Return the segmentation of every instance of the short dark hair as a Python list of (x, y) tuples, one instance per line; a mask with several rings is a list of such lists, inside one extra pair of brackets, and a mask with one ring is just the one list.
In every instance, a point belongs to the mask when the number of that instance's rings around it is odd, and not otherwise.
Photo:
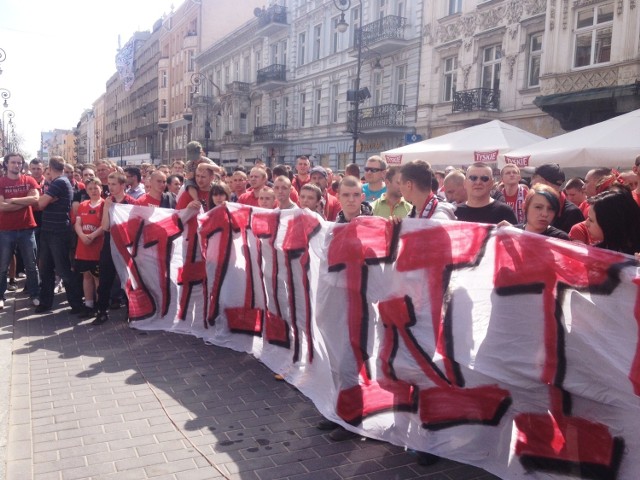
[(125, 168), (124, 171), (126, 174), (133, 175), (136, 177), (138, 182), (141, 182), (142, 178), (141, 174), (141, 170), (137, 167), (132, 166)]
[(390, 166), (386, 171), (385, 176), (385, 180), (388, 181), (392, 181), (396, 174), (400, 172), (400, 167), (396, 166)]
[(349, 163), (345, 168), (345, 175), (356, 176), (354, 177), (360, 178), (361, 175), (359, 166), (355, 163)]
[(429, 163), (422, 160), (415, 160), (401, 166), (400, 171), (403, 181), (411, 181), (416, 185), (418, 189), (424, 192), (428, 191), (432, 191), (433, 179), (434, 179), (433, 172)]
[(49, 165), (50, 169), (54, 170), (57, 172), (63, 172), (65, 163), (64, 158), (61, 156), (52, 156), (49, 160)]
[(570, 189), (576, 189), (581, 190), (584, 186), (584, 182), (582, 178), (578, 177), (574, 177), (567, 181), (567, 182), (564, 188), (565, 190)]

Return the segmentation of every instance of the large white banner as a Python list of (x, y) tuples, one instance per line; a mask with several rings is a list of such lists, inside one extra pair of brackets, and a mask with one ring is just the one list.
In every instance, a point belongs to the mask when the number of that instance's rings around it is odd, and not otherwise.
[(116, 205), (112, 212), (112, 249), (121, 278), (125, 278), (133, 328), (191, 334), (217, 345), (251, 353), (309, 397), (323, 415), (361, 434), (479, 466), (503, 478), (554, 479), (571, 478), (640, 479), (640, 357), (639, 353), (640, 279), (637, 262), (631, 257), (520, 231), (477, 224), (404, 219), (399, 226), (379, 217), (360, 217), (348, 224), (335, 225), (305, 210), (271, 211), (229, 203), (197, 217), (190, 209), (178, 212), (157, 208)]

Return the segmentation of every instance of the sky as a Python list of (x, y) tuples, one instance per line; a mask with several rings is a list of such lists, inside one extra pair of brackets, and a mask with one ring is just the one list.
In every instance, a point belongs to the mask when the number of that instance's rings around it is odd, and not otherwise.
[(0, 47), (6, 52), (6, 59), (0, 63), (0, 89), (8, 89), (11, 95), (6, 109), (0, 104), (4, 120), (8, 120), (7, 110), (14, 111), (15, 132), (23, 138), (22, 149), (29, 159), (35, 157), (40, 145), (40, 132), (56, 129), (74, 129), (81, 116), (106, 89), (106, 82), (116, 71), (115, 60), (119, 39), (123, 47), (135, 31), (151, 30), (154, 23), (164, 14), (170, 14), (172, 3), (177, 10), (182, 0), (0, 0)]

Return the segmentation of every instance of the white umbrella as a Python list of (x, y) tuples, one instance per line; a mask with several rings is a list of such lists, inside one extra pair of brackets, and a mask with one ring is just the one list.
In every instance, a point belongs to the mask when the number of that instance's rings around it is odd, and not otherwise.
[(505, 158), (499, 158), (501, 167), (506, 162), (516, 162), (521, 166), (530, 166), (534, 167), (548, 163), (558, 163), (563, 169), (576, 168), (602, 167), (627, 169), (632, 167), (636, 156), (640, 154), (640, 109), (626, 114), (530, 145), (510, 151)]
[(498, 120), (494, 120), (487, 123), (474, 126), (419, 142), (383, 152), (382, 155), (390, 165), (402, 164), (418, 159), (428, 161), (432, 166), (463, 165), (469, 165), (477, 161), (496, 162), (498, 155), (503, 154), (517, 148), (544, 140), (544, 138)]

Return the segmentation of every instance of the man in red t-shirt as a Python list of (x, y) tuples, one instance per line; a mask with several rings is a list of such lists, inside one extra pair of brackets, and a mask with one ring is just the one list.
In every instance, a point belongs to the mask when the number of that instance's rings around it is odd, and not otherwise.
[(37, 204), (39, 199), (38, 184), (32, 177), (21, 174), (24, 163), (24, 157), (18, 153), (10, 153), (4, 157), (4, 167), (6, 171), (6, 176), (0, 178), (0, 308), (4, 308), (5, 294), (7, 286), (7, 269), (17, 246), (21, 253), (27, 277), (26, 284), (26, 289), (34, 306), (39, 306), (39, 278), (35, 255), (37, 249), (34, 232), (36, 225), (32, 210), (32, 206)]
[(632, 170), (637, 176), (639, 181), (638, 186), (632, 193), (635, 200), (638, 204), (640, 207), (640, 155), (638, 155), (635, 159), (634, 165)]
[(196, 169), (195, 174), (195, 181), (197, 188), (198, 200), (194, 200), (187, 191), (183, 192), (179, 198), (176, 207), (177, 210), (181, 210), (187, 208), (193, 208), (198, 210), (202, 207), (206, 212), (215, 206), (211, 197), (211, 188), (216, 172), (216, 166), (202, 162)]
[(310, 173), (311, 163), (308, 157), (304, 155), (300, 155), (296, 160), (296, 169), (297, 173), (292, 180), (292, 184), (295, 190), (299, 193), (301, 188), (303, 186), (311, 181)]
[(519, 167), (513, 164), (507, 164), (502, 169), (500, 173), (501, 177), (501, 190), (505, 198), (505, 202), (515, 213), (518, 223), (525, 223), (524, 201), (529, 189), (526, 186), (519, 183), (521, 179), (521, 173)]
[(320, 204), (322, 209), (322, 213), (325, 219), (329, 221), (335, 221), (339, 212), (342, 210), (341, 206), (337, 198), (327, 193), (328, 181), (328, 175), (325, 169), (321, 166), (315, 166), (310, 173), (310, 183), (319, 187), (322, 193), (322, 196)]
[(249, 176), (249, 182), (251, 186), (250, 190), (243, 194), (238, 199), (238, 203), (239, 203), (251, 206), (258, 206), (258, 197), (261, 189), (265, 187), (268, 179), (267, 173), (262, 167), (253, 167)]
[(173, 193), (165, 191), (167, 183), (166, 175), (162, 172), (158, 170), (152, 172), (149, 181), (149, 186), (148, 191), (137, 199), (137, 205), (142, 206), (152, 206), (166, 208), (175, 208), (176, 204), (175, 197)]

